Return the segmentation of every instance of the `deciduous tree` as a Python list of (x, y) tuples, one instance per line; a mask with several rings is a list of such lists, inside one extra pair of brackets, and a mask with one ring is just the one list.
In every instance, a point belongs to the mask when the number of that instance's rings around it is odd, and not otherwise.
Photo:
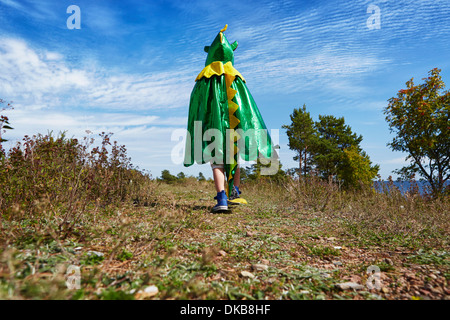
[(406, 84), (406, 89), (399, 90), (396, 97), (389, 98), (389, 103), (384, 112), (391, 131), (395, 136), (388, 146), (393, 150), (407, 153), (406, 159), (410, 161), (408, 165), (394, 172), (408, 178), (417, 173), (428, 181), (435, 196), (443, 194), (446, 182), (450, 179), (450, 91), (444, 91), (445, 85), (440, 75), (440, 69), (435, 68), (429, 71), (429, 76), (422, 79), (425, 83), (415, 85), (412, 77)]

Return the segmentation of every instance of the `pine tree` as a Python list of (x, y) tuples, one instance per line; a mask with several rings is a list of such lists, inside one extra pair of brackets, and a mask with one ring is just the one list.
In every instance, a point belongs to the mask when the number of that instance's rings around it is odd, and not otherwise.
[(302, 105), (304, 107), (294, 110), (290, 117), (291, 121), (291, 125), (283, 125), (282, 127), (287, 130), (286, 132), (289, 139), (289, 148), (297, 152), (297, 155), (293, 159), (299, 162), (298, 175), (304, 174), (306, 176), (311, 167), (311, 162), (310, 164), (312, 147), (315, 143), (316, 133), (317, 133), (314, 127), (314, 123), (309, 112), (306, 111), (306, 105)]

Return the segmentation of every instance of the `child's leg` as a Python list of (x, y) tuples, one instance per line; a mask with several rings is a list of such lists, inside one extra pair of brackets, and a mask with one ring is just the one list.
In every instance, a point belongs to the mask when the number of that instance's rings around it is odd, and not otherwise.
[(222, 167), (214, 166), (213, 169), (213, 175), (216, 191), (218, 193), (224, 190), (225, 184), (225, 179), (224, 168)]
[(238, 165), (236, 169), (236, 170), (234, 178), (234, 184), (233, 182), (234, 186), (235, 186), (239, 188), (240, 184), (240, 166)]

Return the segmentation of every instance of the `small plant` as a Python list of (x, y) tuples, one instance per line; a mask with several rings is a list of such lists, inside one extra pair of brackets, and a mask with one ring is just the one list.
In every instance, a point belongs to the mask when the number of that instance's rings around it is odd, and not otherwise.
[(435, 251), (426, 251), (422, 249), (420, 249), (417, 253), (417, 254), (409, 256), (408, 259), (411, 262), (419, 264), (441, 265), (445, 265), (450, 266), (450, 254), (449, 252), (441, 251), (443, 252)]
[[(2, 133), (5, 133), (6, 130), (10, 130), (14, 129), (10, 126), (9, 119), (9, 118), (3, 115), (0, 115), (0, 152), (3, 152), (4, 154), (4, 151), (1, 146), (2, 143), (7, 141), (7, 140), (2, 138)], [(1, 107), (0, 111), (3, 111), (9, 109), (13, 109), (12, 104), (12, 102), (6, 104), (6, 107)], [(3, 99), (0, 99), (0, 104), (2, 104), (6, 103)]]
[(341, 252), (337, 249), (329, 247), (307, 245), (308, 251), (309, 249), (310, 254), (318, 256), (322, 258), (329, 256), (340, 256), (341, 254)]
[(129, 260), (133, 258), (133, 253), (130, 252), (125, 249), (123, 249), (123, 251), (117, 255), (117, 259), (122, 261), (126, 261)]
[(135, 300), (134, 296), (132, 294), (119, 290), (114, 290), (113, 288), (109, 288), (105, 290), (98, 296), (103, 300)]
[(82, 259), (81, 264), (86, 265), (97, 265), (103, 262), (104, 260), (104, 255), (96, 252), (92, 252), (92, 251), (84, 254)]

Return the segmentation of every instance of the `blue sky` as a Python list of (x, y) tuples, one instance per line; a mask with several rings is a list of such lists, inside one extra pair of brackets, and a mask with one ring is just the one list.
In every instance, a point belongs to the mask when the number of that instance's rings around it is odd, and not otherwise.
[[(114, 133), (113, 139), (126, 146), (134, 164), (151, 172), (155, 178), (163, 169), (197, 175), (199, 171), (210, 177), (210, 167), (197, 165), (187, 168), (172, 162), (171, 152), (180, 144), (172, 139), (172, 134), (186, 127), (190, 92), (206, 58), (203, 47), (210, 44), (221, 28), (228, 23), (227, 39), (240, 42), (235, 54), (235, 67), (243, 75), (269, 129), (279, 130), (280, 158), (284, 168), (297, 166), (287, 145), (287, 138), (281, 126), (289, 123), (292, 110), (305, 104), (315, 120), (321, 115), (343, 116), (354, 132), (363, 135), (362, 146), (374, 163), (380, 165), (380, 174), (384, 179), (405, 164), (404, 154), (392, 152), (386, 145), (392, 138), (382, 112), (388, 101), (412, 77), (419, 83), (434, 66), (442, 69), (441, 75), (449, 88), (450, 79), (450, 2), (446, 0), (329, 1), (124, 1), (102, 0), (38, 1), (0, 0), (0, 98), (14, 102), (15, 109), (7, 113), (15, 130), (7, 132), (10, 146), (25, 135), (67, 130), (69, 136), (83, 137), (88, 129), (95, 135), (103, 131)], [(71, 16), (66, 11), (71, 4), (80, 7), (81, 29), (68, 29), (66, 21)], [(370, 29), (366, 24), (371, 14), (366, 11), (371, 4), (380, 8), (380, 29)]]

